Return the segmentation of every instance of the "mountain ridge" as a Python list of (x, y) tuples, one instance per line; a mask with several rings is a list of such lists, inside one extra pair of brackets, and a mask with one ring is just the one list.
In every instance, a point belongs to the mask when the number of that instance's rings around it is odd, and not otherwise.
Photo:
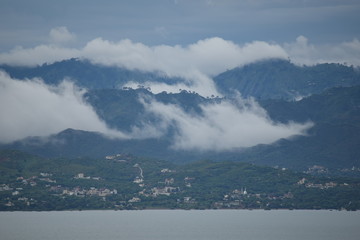
[[(116, 140), (105, 137), (101, 134), (69, 129), (49, 137), (45, 143), (43, 138), (30, 138), (10, 144), (1, 146), (4, 148), (13, 148), (50, 157), (62, 156), (66, 157), (89, 156), (102, 157), (109, 154), (124, 153), (129, 153), (144, 157), (150, 157), (170, 160), (180, 163), (202, 159), (246, 161), (258, 164), (291, 168), (303, 171), (314, 165), (319, 165), (339, 171), (346, 168), (360, 167), (360, 152), (359, 147), (360, 137), (360, 86), (355, 87), (339, 88), (330, 89), (321, 94), (314, 95), (295, 102), (290, 102), (282, 100), (263, 100), (259, 102), (273, 120), (284, 123), (291, 121), (305, 122), (311, 120), (316, 125), (310, 129), (307, 136), (299, 136), (286, 140), (282, 140), (269, 145), (261, 145), (238, 151), (226, 151), (222, 152), (210, 151), (206, 152), (192, 151), (181, 151), (172, 149), (171, 131), (160, 138), (138, 139), (127, 140), (123, 139)], [(207, 99), (192, 93), (185, 93), (171, 94), (167, 93), (153, 94), (145, 89), (131, 90), (111, 90), (98, 90), (89, 93), (88, 99), (93, 98), (99, 100), (97, 93), (104, 93), (110, 100), (119, 104), (111, 105), (106, 100), (97, 104), (92, 103), (95, 109), (101, 109), (105, 106), (109, 107), (102, 116), (104, 121), (109, 122), (114, 119), (112, 126), (124, 126), (124, 129), (129, 129), (139, 116), (144, 120), (143, 107), (138, 101), (138, 94), (147, 94), (164, 103), (182, 102), (185, 109), (194, 110), (201, 104), (222, 101), (221, 99)], [(112, 108), (118, 109), (118, 105), (122, 103), (117, 97), (122, 98), (121, 94), (125, 94), (128, 105), (116, 115)], [(121, 117), (127, 115), (127, 128)], [(120, 123), (115, 122), (117, 118), (121, 119)]]
[(245, 97), (251, 96), (260, 99), (279, 99), (294, 100), (317, 93), (320, 93), (329, 88), (343, 86), (342, 87), (360, 85), (360, 71), (352, 66), (347, 66), (339, 64), (329, 63), (319, 64), (312, 66), (297, 66), (289, 61), (274, 59), (273, 60), (261, 61), (253, 63), (240, 67), (229, 70), (216, 76), (214, 80), (221, 92), (227, 95), (232, 93), (234, 90), (238, 91)]
[[(351, 86), (360, 85), (360, 70), (352, 66), (346, 66), (341, 64), (329, 63), (317, 64), (313, 66), (299, 66), (292, 63), (288, 60), (278, 59), (270, 59), (247, 64), (224, 72), (213, 77), (214, 81), (218, 90), (226, 96), (233, 95), (234, 90), (238, 91), (245, 97), (254, 97), (260, 99), (281, 99), (292, 100), (301, 98), (316, 93), (320, 93), (329, 88), (340, 86)], [(88, 89), (109, 89), (120, 88), (125, 84), (131, 81), (136, 82), (140, 84), (146, 82), (153, 82), (169, 84), (176, 84), (185, 80), (180, 77), (167, 77), (165, 73), (157, 72), (148, 72), (137, 70), (131, 70), (124, 68), (92, 64), (89, 60), (73, 58), (50, 64), (45, 64), (35, 67), (23, 67), (4, 65), (0, 65), (0, 69), (2, 69), (14, 78), (20, 79), (40, 77), (48, 84), (55, 85), (59, 84), (64, 79), (69, 78), (79, 86)]]

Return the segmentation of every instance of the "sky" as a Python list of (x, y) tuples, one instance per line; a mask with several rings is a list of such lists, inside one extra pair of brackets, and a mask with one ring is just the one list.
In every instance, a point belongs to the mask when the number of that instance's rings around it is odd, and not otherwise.
[[(109, 0), (100, 1), (0, 0), (0, 63), (19, 66), (34, 66), (72, 58), (87, 59), (96, 64), (148, 71), (157, 71), (172, 77), (180, 77), (185, 80), (180, 83), (161, 84), (150, 82), (144, 83), (155, 92), (167, 91), (172, 92), (182, 89), (194, 91), (203, 96), (219, 95), (212, 79), (216, 75), (233, 68), (261, 60), (273, 58), (288, 59), (299, 65), (310, 65), (327, 62), (343, 63), (360, 67), (360, 0), (354, 0), (156, 0), (150, 1), (130, 0), (119, 1)], [(83, 91), (67, 80), (57, 86), (48, 86), (39, 79), (30, 79), (23, 81), (9, 77), (6, 73), (0, 71), (0, 109), (4, 114), (0, 121), (0, 142), (9, 142), (29, 136), (45, 136), (70, 128), (101, 132), (111, 137), (130, 138), (158, 137), (175, 122), (178, 128), (178, 134), (174, 140), (173, 147), (179, 149), (209, 149), (226, 150), (230, 148), (247, 147), (262, 143), (269, 144), (281, 138), (288, 138), (297, 134), (304, 135), (314, 123), (294, 123), (282, 124), (273, 122), (258, 104), (248, 99), (242, 99), (239, 92), (238, 104), (228, 102), (202, 107), (204, 115), (189, 115), (175, 105), (164, 105), (153, 100), (141, 101), (149, 111), (160, 118), (158, 125), (133, 126), (132, 132), (123, 133), (115, 129), (109, 129), (83, 98)], [(138, 86), (133, 82), (129, 81), (127, 86)]]
[(187, 45), (206, 38), (219, 37), (240, 44), (256, 40), (281, 44), (294, 41), (297, 37), (302, 35), (309, 39), (315, 44), (338, 44), (344, 42), (350, 42), (355, 38), (360, 39), (360, 31), (358, 25), (360, 21), (360, 0), (209, 0), (154, 0), (150, 1), (142, 0), (106, 0), (102, 1), (86, 0), (64, 0), (60, 1), (52, 0), (0, 0), (0, 51), (8, 51), (15, 46), (32, 47), (50, 40), (48, 34), (50, 30), (56, 27), (65, 26), (71, 32), (76, 33), (76, 41), (72, 43), (77, 47), (81, 46), (94, 39), (100, 37), (110, 41), (118, 41), (122, 39), (128, 39), (151, 46), (163, 44), (170, 45)]

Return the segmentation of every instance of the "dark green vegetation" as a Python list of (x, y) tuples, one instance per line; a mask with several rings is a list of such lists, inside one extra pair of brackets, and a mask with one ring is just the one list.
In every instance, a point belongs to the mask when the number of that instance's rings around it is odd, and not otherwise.
[(71, 59), (53, 63), (49, 65), (45, 64), (41, 66), (33, 67), (18, 67), (3, 65), (0, 68), (7, 72), (12, 78), (23, 79), (28, 79), (36, 77), (43, 79), (44, 83), (56, 85), (65, 79), (68, 79), (76, 83), (77, 86), (83, 87), (89, 89), (110, 89), (118, 87), (130, 81), (141, 83), (147, 81), (170, 82), (176, 82), (180, 80), (176, 78), (167, 78), (164, 74), (156, 73), (143, 72), (136, 70), (129, 70), (125, 68), (111, 67), (91, 64), (88, 60)]
[[(270, 100), (263, 100), (259, 102), (274, 121), (285, 123), (289, 121), (304, 122), (310, 121), (315, 124), (309, 131), (308, 136), (300, 136), (287, 140), (283, 139), (272, 145), (261, 145), (240, 151), (212, 152), (182, 151), (176, 151), (170, 148), (172, 141), (172, 128), (163, 137), (155, 139), (121, 140), (110, 139), (96, 133), (68, 129), (58, 134), (51, 136), (46, 140), (34, 137), (3, 146), (2, 148), (17, 149), (47, 157), (76, 157), (80, 156), (99, 157), (120, 152), (130, 153), (139, 156), (157, 158), (182, 163), (202, 159), (241, 161), (264, 165), (284, 167), (304, 171), (316, 165), (322, 166), (327, 169), (324, 173), (347, 175), (359, 175), (360, 159), (360, 86), (346, 88), (340, 87), (327, 90), (321, 94), (316, 94), (298, 101)], [(112, 127), (128, 132), (132, 126), (142, 121), (150, 122), (158, 120), (153, 116), (147, 115), (143, 106), (138, 100), (140, 95), (151, 97), (162, 103), (179, 103), (187, 112), (200, 112), (199, 104), (209, 104), (226, 99), (207, 99), (195, 94), (184, 92), (176, 94), (161, 93), (155, 95), (144, 89), (130, 90), (103, 89), (89, 91), (85, 96), (88, 102), (93, 105), (98, 114), (102, 118)]]
[(283, 208), (296, 209), (342, 209), (353, 210), (360, 209), (360, 179), (317, 177), (301, 173), (296, 173), (289, 170), (257, 166), (246, 163), (201, 161), (183, 165), (175, 165), (169, 162), (150, 159), (139, 158), (129, 155), (120, 154), (97, 159), (83, 158), (68, 159), (64, 158), (48, 159), (42, 158), (16, 151), (0, 151), (0, 210), (43, 210), (94, 209), (148, 209), (155, 208), (204, 209), (215, 208), (279, 209)]
[(236, 90), (246, 97), (251, 96), (260, 99), (285, 99), (292, 100), (304, 96), (308, 96), (316, 93), (320, 93), (329, 88), (343, 86), (342, 87), (360, 85), (360, 72), (355, 68), (337, 64), (320, 64), (313, 66), (297, 66), (288, 61), (280, 60), (271, 60), (251, 64), (227, 71), (215, 77), (215, 81), (219, 89), (227, 95), (232, 93)]
[(45, 138), (35, 136), (0, 146), (0, 210), (117, 209), (168, 208), (196, 209), (221, 208), (254, 208), (275, 209), (279, 208), (302, 209), (347, 209), (352, 210), (360, 208), (360, 74), (358, 69), (337, 64), (323, 64), (300, 67), (283, 60), (274, 60), (255, 63), (228, 71), (215, 77), (216, 85), (225, 97), (208, 98), (189, 92), (153, 94), (146, 89), (124, 89), (118, 88), (130, 80), (141, 83), (147, 81), (175, 83), (181, 79), (167, 77), (159, 73), (149, 73), (121, 68), (94, 65), (89, 62), (73, 59), (52, 64), (31, 68), (2, 66), (12, 77), (22, 79), (41, 76), (47, 84), (57, 84), (65, 78), (71, 79), (77, 85), (89, 89), (83, 98), (109, 126), (129, 133), (134, 126), (140, 126), (144, 123), (156, 124), (159, 120), (157, 116), (148, 112), (138, 99), (152, 99), (163, 104), (173, 104), (192, 116), (202, 115), (201, 105), (219, 103), (223, 101), (234, 101), (234, 90), (240, 91), (243, 97), (255, 97), (260, 105), (265, 109), (270, 119), (277, 123), (300, 122), (311, 122), (315, 125), (309, 130), (307, 136), (295, 136), (290, 139), (282, 139), (272, 145), (259, 145), (251, 148), (228, 151), (179, 151), (171, 148), (177, 130), (175, 124), (169, 125), (160, 138), (136, 139), (110, 139), (98, 133), (69, 129)]
[[(320, 94), (316, 94), (297, 102), (289, 102), (278, 100), (266, 100), (259, 102), (267, 111), (272, 119), (282, 122), (287, 122), (289, 119), (300, 122), (311, 121), (315, 124), (309, 131), (307, 136), (301, 136), (288, 140), (284, 139), (273, 145), (264, 146), (257, 146), (246, 150), (240, 157), (243, 160), (254, 162), (259, 164), (278, 165), (295, 169), (304, 170), (312, 165), (319, 165), (324, 166), (334, 173), (341, 174), (345, 174), (356, 173), (353, 171), (347, 171), (354, 166), (359, 168), (360, 150), (360, 86), (355, 87), (340, 88), (332, 88)], [(239, 159), (239, 155), (234, 158)]]
[[(242, 95), (246, 97), (250, 96), (261, 99), (294, 99), (301, 96), (308, 96), (315, 93), (320, 93), (329, 88), (343, 86), (343, 87), (360, 85), (360, 71), (352, 67), (338, 64), (320, 64), (313, 66), (296, 66), (289, 61), (275, 59), (257, 62), (233, 69), (220, 74), (213, 78), (219, 90), (226, 95), (233, 94), (235, 90), (239, 91)], [(163, 82), (173, 84), (182, 81), (179, 78), (169, 77), (162, 73), (145, 72), (137, 70), (129, 70), (125, 68), (111, 67), (99, 65), (95, 65), (86, 60), (71, 59), (35, 67), (16, 67), (4, 65), (0, 65), (0, 68), (7, 72), (12, 78), (22, 79), (38, 77), (43, 79), (46, 84), (59, 84), (62, 80), (67, 78), (75, 82), (78, 86), (90, 89), (111, 89), (116, 88), (130, 81), (141, 83), (148, 81), (157, 82)]]

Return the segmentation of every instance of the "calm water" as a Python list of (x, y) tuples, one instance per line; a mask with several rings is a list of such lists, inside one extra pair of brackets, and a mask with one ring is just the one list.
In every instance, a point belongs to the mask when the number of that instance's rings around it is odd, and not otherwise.
[(256, 210), (252, 211), (246, 210), (207, 210), (203, 211), (165, 210), (148, 210), (144, 211), (104, 211), (26, 212), (0, 212), (0, 240), (59, 240), (93, 240), (138, 240), (151, 239), (155, 240), (176, 239), (213, 240), (217, 239), (226, 240), (290, 240), (294, 239), (299, 240), (356, 240), (360, 239), (360, 212), (330, 211), (294, 211), (282, 210), (270, 211)]

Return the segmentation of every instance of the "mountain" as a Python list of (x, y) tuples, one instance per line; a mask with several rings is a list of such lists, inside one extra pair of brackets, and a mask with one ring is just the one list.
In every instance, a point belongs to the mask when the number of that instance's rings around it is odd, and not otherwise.
[[(233, 100), (232, 89), (239, 90), (244, 97), (253, 96), (257, 98), (260, 105), (265, 109), (271, 120), (281, 123), (296, 122), (304, 123), (309, 121), (315, 123), (306, 136), (296, 136), (290, 139), (282, 139), (271, 145), (260, 145), (246, 149), (222, 151), (175, 150), (172, 146), (178, 130), (176, 124), (169, 124), (159, 137), (131, 139), (112, 139), (98, 133), (71, 129), (67, 129), (47, 137), (31, 137), (8, 144), (0, 144), (0, 149), (16, 149), (46, 157), (80, 157), (84, 156), (101, 157), (111, 154), (127, 153), (139, 156), (163, 159), (179, 163), (184, 163), (201, 159), (242, 161), (264, 165), (290, 168), (302, 171), (306, 171), (316, 165), (326, 168), (329, 173), (359, 175), (360, 161), (360, 97), (359, 72), (356, 68), (335, 64), (321, 64), (313, 66), (297, 66), (288, 61), (280, 60), (272, 60), (254, 63), (222, 73), (214, 79), (217, 85), (225, 94), (225, 98), (205, 98), (193, 92), (165, 93), (154, 94), (145, 88), (133, 89), (119, 89), (118, 86), (131, 80), (142, 82), (150, 80), (162, 82), (182, 80), (175, 78), (169, 78), (159, 73), (149, 73), (121, 68), (95, 65), (85, 60), (72, 59), (52, 64), (35, 67), (20, 67), (0, 66), (13, 77), (22, 79), (36, 77), (42, 77), (47, 84), (57, 84), (65, 77), (70, 77), (79, 85), (88, 89), (84, 96), (84, 100), (93, 107), (97, 114), (110, 127), (127, 133), (131, 132), (133, 127), (146, 123), (154, 125), (159, 122), (158, 116), (148, 112), (145, 105), (139, 102), (139, 98), (152, 99), (166, 106), (172, 104), (191, 116), (202, 116), (202, 105), (209, 105)], [(296, 95), (306, 95), (299, 101), (288, 101)]]
[(19, 79), (34, 78), (42, 78), (46, 84), (56, 85), (65, 79), (69, 79), (77, 84), (77, 86), (86, 88), (87, 89), (108, 89), (117, 88), (130, 81), (141, 83), (148, 81), (161, 82), (168, 82), (175, 83), (182, 80), (179, 78), (168, 78), (165, 74), (157, 72), (145, 72), (137, 70), (130, 70), (125, 68), (104, 66), (103, 65), (93, 64), (87, 60), (69, 59), (70, 60), (65, 60), (51, 64), (45, 64), (35, 67), (20, 67), (16, 66), (0, 65), (0, 68), (6, 72), (13, 78)]
[(125, 90), (113, 89), (101, 89), (91, 90), (86, 93), (85, 96), (86, 101), (93, 106), (97, 114), (110, 126), (122, 130), (130, 130), (131, 126), (139, 124), (142, 121), (156, 121), (157, 119), (146, 114), (144, 105), (140, 103), (139, 98), (150, 98), (155, 100), (164, 104), (173, 104), (181, 107), (186, 112), (194, 112), (199, 113), (202, 111), (199, 104), (208, 104), (216, 102), (218, 99), (208, 99), (196, 94), (191, 93), (184, 90), (179, 93), (172, 94), (164, 92), (157, 94), (152, 94), (149, 90), (142, 88), (138, 89), (129, 89)]
[[(346, 88), (342, 87), (329, 89), (321, 94), (316, 94), (298, 101), (291, 102), (282, 100), (261, 100), (260, 104), (274, 121), (284, 123), (291, 121), (303, 122), (311, 121), (315, 124), (309, 131), (307, 136), (298, 136), (291, 139), (283, 139), (271, 145), (259, 145), (248, 149), (218, 152), (214, 151), (185, 151), (175, 150), (170, 147), (173, 142), (172, 132), (165, 133), (161, 138), (122, 140), (108, 138), (100, 134), (70, 129), (48, 137), (47, 139), (32, 137), (6, 145), (1, 146), (2, 149), (7, 148), (18, 149), (43, 156), (52, 157), (60, 156), (67, 157), (76, 157), (83, 156), (102, 157), (106, 155), (120, 153), (130, 153), (138, 156), (164, 159), (179, 163), (183, 163), (200, 159), (227, 160), (250, 162), (263, 165), (284, 167), (304, 171), (316, 165), (322, 166), (332, 173), (348, 173), (347, 169), (360, 168), (360, 86)], [(153, 94), (145, 89), (131, 90), (104, 89), (89, 91), (85, 97), (92, 105), (100, 117), (117, 129), (128, 130), (140, 120), (157, 121), (153, 116), (146, 115), (144, 106), (138, 102), (138, 96), (145, 95), (165, 104), (172, 103), (177, 103), (190, 112), (199, 111), (199, 104), (213, 103), (222, 99), (208, 99), (192, 93), (184, 92), (176, 94), (163, 93), (159, 94)], [(349, 173), (359, 174), (358, 170)]]
[[(319, 64), (312, 66), (298, 66), (286, 60), (273, 59), (253, 63), (240, 67), (229, 70), (214, 77), (215, 84), (219, 91), (226, 96), (232, 95), (234, 90), (238, 91), (245, 97), (251, 96), (260, 99), (284, 99), (291, 100), (296, 99), (316, 93), (320, 93), (329, 88), (340, 86), (351, 86), (360, 85), (360, 71), (356, 68), (339, 64)], [(45, 83), (54, 85), (59, 84), (62, 80), (67, 78), (72, 80), (79, 86), (88, 89), (109, 89), (118, 88), (131, 81), (139, 83), (150, 82), (169, 83), (173, 84), (183, 82), (183, 79), (176, 77), (167, 77), (164, 73), (158, 72), (147, 72), (136, 70), (130, 70), (125, 68), (106, 66), (94, 64), (85, 59), (71, 59), (51, 64), (46, 64), (35, 67), (17, 67), (5, 65), (0, 65), (0, 69), (4, 70), (13, 78), (21, 79), (39, 77), (43, 79)]]
[(216, 76), (214, 80), (219, 90), (226, 95), (232, 94), (234, 90), (238, 91), (245, 97), (251, 96), (260, 99), (283, 99), (292, 100), (311, 95), (316, 93), (320, 93), (329, 88), (341, 86), (342, 87), (360, 85), (360, 73), (359, 69), (339, 64), (319, 64), (312, 66), (299, 66), (295, 65), (289, 61), (273, 59), (273, 60), (262, 61), (250, 64), (227, 71)]
[(297, 121), (312, 121), (316, 124), (309, 132), (309, 136), (299, 136), (292, 140), (282, 140), (275, 144), (266, 146), (258, 146), (244, 151), (239, 157), (244, 160), (251, 161), (258, 164), (277, 165), (295, 168), (299, 168), (303, 170), (305, 166), (318, 165), (326, 166), (328, 168), (337, 168), (350, 169), (354, 166), (358, 168), (360, 163), (360, 90), (360, 86), (355, 87), (341, 88), (336, 88), (330, 89), (321, 94), (316, 94), (297, 102), (288, 102), (277, 100), (262, 101), (261, 104), (268, 112), (271, 118), (282, 122), (286, 122), (290, 119)]

